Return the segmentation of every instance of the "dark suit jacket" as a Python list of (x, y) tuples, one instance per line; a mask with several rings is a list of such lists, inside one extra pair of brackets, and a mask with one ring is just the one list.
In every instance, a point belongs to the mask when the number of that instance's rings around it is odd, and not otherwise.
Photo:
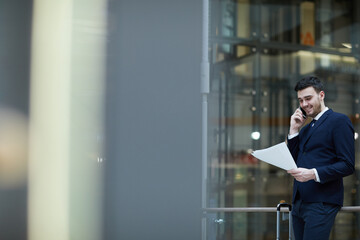
[(320, 183), (313, 180), (302, 183), (294, 180), (293, 197), (293, 202), (296, 197), (296, 194), (300, 194), (300, 198), (305, 202), (322, 202), (343, 205), (343, 198), (344, 192), (343, 181), (343, 177), (353, 174), (355, 166), (354, 130), (350, 119), (344, 114), (334, 112), (330, 109), (324, 113), (311, 129), (310, 124), (303, 127), (298, 136), (288, 140), (288, 147), (298, 167), (308, 168), (309, 169), (316, 168), (320, 179)]

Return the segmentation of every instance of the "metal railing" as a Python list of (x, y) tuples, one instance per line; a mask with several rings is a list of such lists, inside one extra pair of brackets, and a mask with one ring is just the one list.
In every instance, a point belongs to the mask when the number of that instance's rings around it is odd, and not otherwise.
[[(253, 212), (251, 213), (260, 212), (275, 212), (277, 211), (277, 207), (247, 207), (231, 208), (228, 207), (224, 208), (203, 208), (203, 211), (206, 212)], [(345, 206), (340, 209), (340, 212), (360, 212), (360, 206)], [(284, 212), (288, 212), (290, 211), (286, 208), (283, 208), (279, 211)]]

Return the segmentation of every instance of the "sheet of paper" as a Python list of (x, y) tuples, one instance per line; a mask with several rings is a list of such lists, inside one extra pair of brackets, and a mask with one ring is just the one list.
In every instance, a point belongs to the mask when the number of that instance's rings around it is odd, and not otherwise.
[(277, 167), (287, 170), (293, 169), (297, 167), (293, 158), (285, 142), (281, 143), (265, 149), (253, 151), (252, 155), (260, 160), (268, 163)]

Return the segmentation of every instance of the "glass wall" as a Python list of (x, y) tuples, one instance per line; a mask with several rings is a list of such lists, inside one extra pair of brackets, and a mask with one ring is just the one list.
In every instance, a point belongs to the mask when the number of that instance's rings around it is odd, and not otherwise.
[[(207, 204), (208, 208), (239, 207), (275, 207), (281, 200), (291, 202), (293, 178), (283, 170), (259, 161), (250, 155), (253, 150), (265, 148), (284, 141), (288, 133), (290, 117), (298, 105), (296, 92), (293, 90), (295, 83), (305, 75), (314, 74), (324, 81), (326, 94), (325, 103), (329, 108), (347, 115), (351, 120), (357, 134), (360, 129), (360, 88), (359, 37), (360, 7), (358, 1), (317, 0), (313, 1), (221, 0), (211, 0), (210, 5), (210, 54), (211, 72), (209, 102)], [(274, 239), (276, 215), (263, 213), (220, 213), (207, 214), (207, 239)], [(330, 239), (360, 239), (360, 215), (355, 213), (339, 213)], [(359, 194), (360, 140), (356, 139), (356, 174), (344, 178), (345, 190), (344, 206), (358, 206), (360, 201)]]

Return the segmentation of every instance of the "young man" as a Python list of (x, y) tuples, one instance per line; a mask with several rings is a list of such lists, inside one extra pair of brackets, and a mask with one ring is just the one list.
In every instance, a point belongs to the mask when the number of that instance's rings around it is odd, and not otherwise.
[[(347, 116), (343, 114), (334, 112), (324, 104), (325, 94), (321, 81), (317, 77), (309, 76), (300, 80), (295, 87), (300, 105), (291, 117), (288, 139), (288, 147), (298, 167), (287, 172), (294, 177), (293, 198), (293, 210), (292, 210), (294, 234), (296, 240), (328, 240), (335, 218), (343, 203), (343, 195), (344, 191), (343, 182), (343, 177), (353, 174), (355, 167), (354, 130), (351, 122)], [(305, 126), (304, 125), (308, 116), (314, 120), (311, 123)], [(300, 108), (304, 109), (306, 116), (302, 112)]]

